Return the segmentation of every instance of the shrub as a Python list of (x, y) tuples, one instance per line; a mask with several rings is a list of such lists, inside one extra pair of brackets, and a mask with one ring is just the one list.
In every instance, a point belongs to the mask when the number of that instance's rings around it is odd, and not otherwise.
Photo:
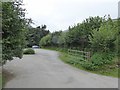
[(99, 68), (99, 67), (90, 62), (84, 62), (82, 65), (82, 67), (88, 70), (93, 71), (100, 69)]
[(51, 46), (51, 44), (52, 40), (51, 42), (52, 37), (51, 34), (49, 34), (47, 35), (41, 39), (39, 43), (40, 45), (40, 46), (44, 47), (45, 46)]
[(96, 52), (96, 53), (92, 55), (94, 56), (92, 56), (90, 61), (85, 61), (87, 62), (82, 63), (82, 67), (88, 70), (95, 71), (96, 70), (100, 70), (103, 65), (111, 64), (114, 57), (114, 54), (112, 53), (102, 53), (98, 52), (100, 53)]
[(30, 48), (25, 50), (24, 49), (23, 54), (35, 54), (35, 51), (32, 49)]
[(102, 25), (101, 26), (99, 29), (100, 30), (93, 30), (92, 35), (89, 36), (90, 44), (91, 42), (91, 47), (96, 51), (100, 51), (104, 52), (115, 51), (115, 43), (114, 43), (117, 37), (118, 31), (119, 30), (115, 27), (117, 27), (115, 23), (114, 25), (114, 21), (113, 23), (112, 20), (108, 20), (107, 22)]
[(102, 53), (98, 52), (100, 53), (95, 53), (91, 58), (91, 62), (95, 65), (100, 66), (101, 65), (108, 64), (112, 63), (112, 62), (114, 55), (115, 54), (109, 53)]

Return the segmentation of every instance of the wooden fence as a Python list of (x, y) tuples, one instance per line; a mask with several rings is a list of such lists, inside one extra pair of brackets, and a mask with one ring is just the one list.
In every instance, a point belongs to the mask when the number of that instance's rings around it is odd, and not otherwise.
[(81, 51), (77, 50), (68, 49), (68, 56), (69, 54), (72, 58), (72, 59), (76, 58), (74, 59), (85, 60), (90, 60), (91, 54), (90, 56), (90, 52)]

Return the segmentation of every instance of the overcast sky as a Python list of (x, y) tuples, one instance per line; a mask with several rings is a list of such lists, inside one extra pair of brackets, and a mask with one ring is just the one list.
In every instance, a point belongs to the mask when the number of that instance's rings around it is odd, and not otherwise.
[(104, 17), (102, 16), (110, 14), (112, 18), (117, 18), (118, 16), (118, 1), (120, 0), (23, 0), (24, 4), (25, 4), (24, 8), (26, 8), (27, 12), (26, 17), (31, 18), (36, 25), (37, 26), (44, 24), (48, 25), (47, 26), (47, 30), (48, 28), (51, 32), (61, 30), (65, 30), (70, 26), (74, 25), (74, 24), (82, 22), (84, 19), (89, 17), (90, 16), (99, 16)]

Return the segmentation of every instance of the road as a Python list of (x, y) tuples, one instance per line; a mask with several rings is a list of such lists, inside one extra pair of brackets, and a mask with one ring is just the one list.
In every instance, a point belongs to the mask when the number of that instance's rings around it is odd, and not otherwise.
[(10, 61), (12, 62), (7, 62), (7, 63), (3, 68), (9, 72), (13, 77), (12, 79), (8, 81), (8, 82), (5, 86), (5, 88), (118, 88), (118, 79), (116, 78), (109, 77), (95, 74), (80, 70), (62, 62), (58, 57), (59, 56), (58, 52), (47, 50), (40, 49), (36, 49), (36, 54), (34, 55), (25, 55), (22, 60), (15, 58), (17, 60)]

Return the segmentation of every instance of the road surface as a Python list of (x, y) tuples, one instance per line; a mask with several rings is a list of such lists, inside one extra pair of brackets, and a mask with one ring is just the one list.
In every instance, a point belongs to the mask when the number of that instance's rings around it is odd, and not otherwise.
[(40, 49), (36, 49), (36, 54), (34, 55), (25, 55), (22, 60), (18, 59), (17, 59), (7, 63), (3, 68), (9, 72), (13, 77), (14, 78), (11, 78), (5, 86), (5, 88), (118, 88), (118, 79), (116, 78), (109, 77), (95, 74), (80, 70), (62, 62), (58, 57), (58, 52), (47, 50)]

